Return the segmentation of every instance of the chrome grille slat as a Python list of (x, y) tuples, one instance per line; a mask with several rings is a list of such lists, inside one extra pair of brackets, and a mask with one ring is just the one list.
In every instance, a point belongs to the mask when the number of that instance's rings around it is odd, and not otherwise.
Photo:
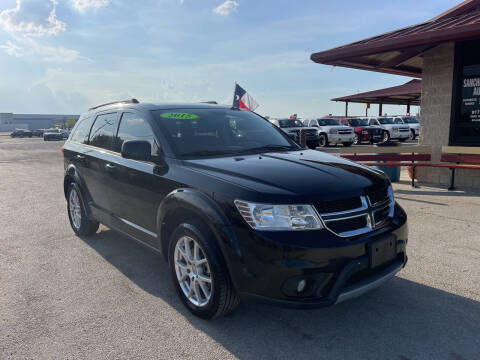
[[(318, 210), (323, 207), (319, 205), (315, 206), (326, 228), (333, 233), (341, 237), (350, 237), (360, 235), (376, 229), (384, 225), (389, 218), (393, 217), (394, 204), (392, 187), (390, 185), (388, 188), (378, 189), (372, 192), (368, 195), (364, 195), (360, 196), (361, 206), (356, 208), (334, 212), (322, 213)], [(351, 220), (361, 227), (353, 229), (347, 223), (344, 227), (341, 223), (351, 219)], [(371, 196), (377, 201), (372, 204)], [(363, 216), (366, 222), (359, 221)], [(388, 214), (384, 214), (386, 209), (388, 209)], [(340, 231), (342, 226), (344, 229), (346, 231)], [(375, 216), (381, 220), (376, 221)], [(340, 205), (343, 200), (339, 200)]]

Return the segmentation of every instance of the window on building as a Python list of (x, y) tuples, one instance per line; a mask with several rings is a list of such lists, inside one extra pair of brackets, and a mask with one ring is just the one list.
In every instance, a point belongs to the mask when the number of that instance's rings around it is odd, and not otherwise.
[(113, 145), (114, 133), (117, 115), (117, 113), (110, 113), (106, 114), (102, 114), (97, 117), (94, 123), (90, 132), (89, 141), (90, 145), (98, 147), (109, 150), (113, 150)]

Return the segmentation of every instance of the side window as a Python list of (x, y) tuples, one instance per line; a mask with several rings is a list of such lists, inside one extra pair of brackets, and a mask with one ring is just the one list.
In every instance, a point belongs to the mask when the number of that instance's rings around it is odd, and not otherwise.
[(95, 121), (90, 132), (89, 141), (90, 145), (98, 147), (109, 150), (113, 150), (113, 145), (114, 133), (117, 115), (117, 113), (110, 113), (97, 116)]
[(136, 114), (132, 113), (123, 113), (118, 130), (117, 136), (116, 140), (115, 151), (120, 152), (124, 141), (133, 140), (142, 140), (149, 141), (151, 145), (152, 149), (152, 155), (158, 154), (158, 149), (153, 132), (149, 124), (143, 118)]
[(72, 134), (70, 140), (74, 142), (81, 143), (85, 143), (88, 141), (88, 137), (92, 123), (93, 123), (94, 118), (93, 116), (91, 117), (80, 120), (79, 121), (76, 125), (72, 132)]
[(402, 124), (403, 123), (401, 119), (400, 118), (396, 118), (395, 121), (396, 124)]

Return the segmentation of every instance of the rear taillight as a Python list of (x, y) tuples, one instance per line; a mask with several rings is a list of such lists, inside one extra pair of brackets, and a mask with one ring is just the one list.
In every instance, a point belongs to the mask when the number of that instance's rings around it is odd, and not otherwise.
[(61, 148), (61, 152), (64, 153), (65, 149), (63, 145)]

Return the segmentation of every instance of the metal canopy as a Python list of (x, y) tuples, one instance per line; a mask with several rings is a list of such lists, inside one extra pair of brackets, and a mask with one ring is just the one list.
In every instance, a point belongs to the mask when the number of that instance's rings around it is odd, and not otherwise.
[(471, 40), (480, 38), (480, 0), (466, 0), (461, 4), (426, 22), (397, 30), (325, 51), (311, 54), (311, 60), (322, 64), (367, 70), (421, 78), (423, 67), (423, 52), (445, 42)]
[(358, 103), (381, 104), (404, 105), (420, 105), (421, 91), (421, 80), (414, 79), (402, 85), (378, 90), (361, 93), (353, 95), (335, 98), (330, 100), (335, 101)]

